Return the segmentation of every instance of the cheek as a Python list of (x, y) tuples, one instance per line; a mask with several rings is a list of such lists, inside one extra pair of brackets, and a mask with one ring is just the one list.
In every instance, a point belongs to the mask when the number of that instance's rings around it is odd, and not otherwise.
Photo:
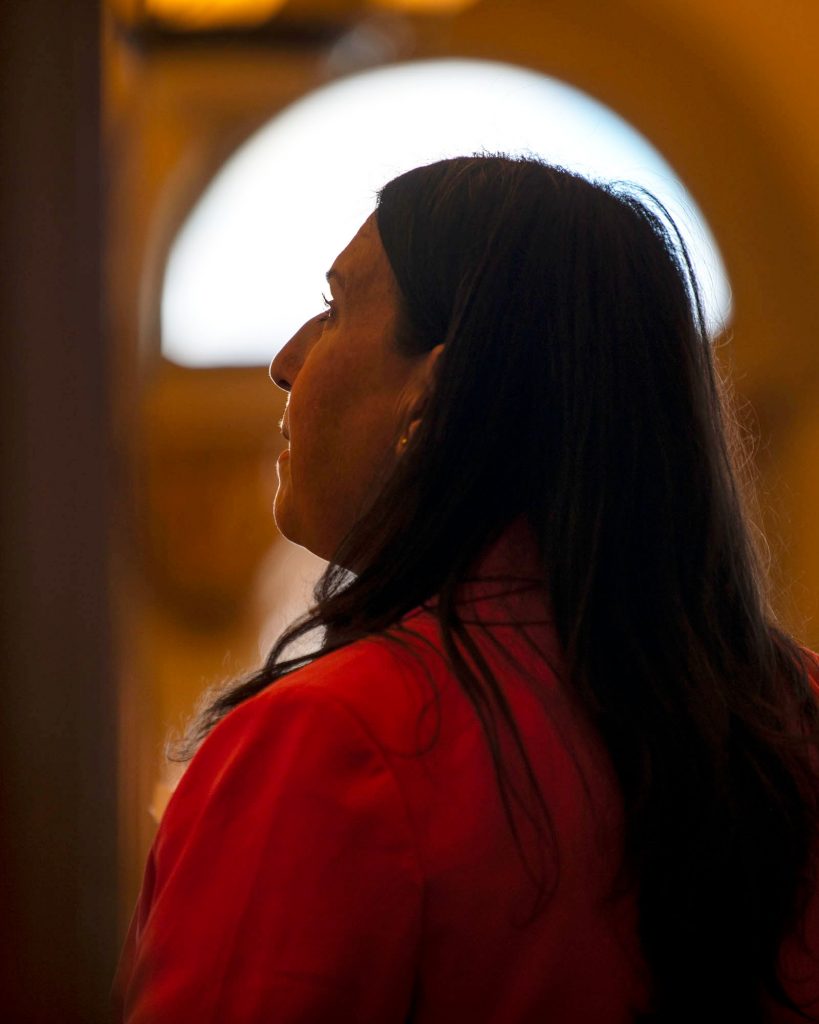
[(375, 364), (380, 372), (383, 368), (375, 359), (333, 359), (332, 364), (318, 347), (304, 363), (291, 395), (289, 418), (291, 441), (291, 452), (281, 489), (282, 518), (286, 510), (304, 531), (312, 535), (318, 532), (339, 540), (372, 501), (394, 463), (398, 424), (398, 385), (387, 375), (362, 374), (362, 366)]
[(359, 428), (362, 419), (366, 419), (370, 403), (366, 389), (359, 386), (360, 366), (357, 375), (350, 359), (328, 359), (329, 352), (316, 351), (305, 363), (293, 388), (289, 418), (294, 462), (300, 469), (329, 474), (339, 460), (346, 463), (353, 453), (352, 449), (359, 448), (366, 439)]
[(372, 502), (392, 466), (392, 424), (383, 416), (374, 415), (372, 407), (355, 409), (336, 416), (305, 416), (301, 424), (303, 431), (298, 442), (294, 429), (291, 456), (281, 468), (284, 479), (282, 490), (291, 517), (312, 540), (311, 549), (327, 558)]
[(350, 389), (343, 383), (346, 379), (347, 369), (322, 348), (320, 341), (315, 349), (311, 352), (300, 371), (291, 391), (289, 420), (292, 440), (302, 445), (319, 443), (329, 431), (349, 401), (348, 394)]

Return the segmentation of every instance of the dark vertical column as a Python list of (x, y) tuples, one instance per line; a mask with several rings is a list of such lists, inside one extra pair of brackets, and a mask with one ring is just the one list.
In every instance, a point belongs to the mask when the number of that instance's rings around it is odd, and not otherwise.
[(101, 325), (100, 0), (0, 0), (0, 605), (0, 986), (0, 1017), (3, 1021), (95, 1024), (107, 1017), (107, 994), (115, 952), (115, 692), (109, 652), (108, 602), (109, 454), (107, 354)]

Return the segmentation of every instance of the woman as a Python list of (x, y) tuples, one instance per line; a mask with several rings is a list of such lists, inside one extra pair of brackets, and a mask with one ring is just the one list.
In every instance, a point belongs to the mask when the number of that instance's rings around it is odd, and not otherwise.
[[(666, 217), (648, 200), (530, 160), (475, 156), (445, 161), (404, 174), (383, 188), (377, 208), (328, 273), (334, 297), (274, 358), (270, 376), (289, 393), (275, 513), (283, 535), (331, 560), (308, 618), (284, 634), (260, 672), (214, 698), (193, 739), (202, 742), (168, 809), (155, 844), (119, 977), (128, 1024), (171, 1021), (546, 1022), (589, 1024), (819, 1020), (816, 749), (819, 724), (815, 659), (771, 624), (731, 462), (719, 389), (687, 256)], [(316, 653), (285, 656), (316, 629)]]

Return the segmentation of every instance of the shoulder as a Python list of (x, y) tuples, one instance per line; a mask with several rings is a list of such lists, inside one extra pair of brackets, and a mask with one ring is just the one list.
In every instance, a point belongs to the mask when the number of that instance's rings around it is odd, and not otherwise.
[(305, 763), (311, 750), (316, 760), (337, 760), (341, 748), (379, 746), (383, 740), (426, 708), (434, 691), (446, 684), (449, 675), (437, 638), (437, 624), (431, 615), (418, 611), (383, 635), (366, 638), (323, 656), (287, 675), (232, 710), (208, 735), (187, 770), (184, 779), (211, 771), (221, 763), (234, 763), (241, 758), (252, 770), (255, 755), (264, 760), (284, 758), (295, 744), (301, 752), (300, 761)]
[[(212, 730), (189, 765), (168, 806), (154, 842), (119, 984), (130, 1008), (127, 1020), (151, 1022), (237, 1019), (328, 1020), (341, 997), (380, 1007), (353, 1011), (356, 1020), (400, 1019), (410, 979), (405, 977), (418, 932), (423, 881), (414, 827), (399, 782), (373, 731), (356, 712), (355, 702), (344, 698), (336, 678), (375, 675), (384, 658), (366, 646), (342, 659), (332, 656), (319, 674), (319, 663), (297, 672), (235, 708)], [(372, 984), (372, 964), (380, 977)]]
[(419, 609), (384, 633), (365, 638), (324, 656), (283, 678), (253, 699), (250, 714), (263, 717), (276, 713), (279, 705), (318, 705), (335, 708), (335, 714), (347, 717), (378, 742), (393, 742), (433, 705), (451, 694), (455, 680), (441, 645), (437, 620), (431, 613)]
[(202, 827), (204, 815), (216, 830), (258, 817), (285, 821), (296, 815), (300, 821), (325, 819), (331, 806), (346, 808), (345, 816), (351, 813), (350, 801), (377, 799), (382, 808), (394, 803), (399, 820), (403, 801), (391, 762), (393, 744), (402, 744), (411, 731), (411, 715), (423, 707), (423, 668), (400, 646), (374, 637), (334, 652), (290, 674), (232, 710), (205, 739), (184, 774), (168, 805), (154, 850), (159, 861), (175, 860), (190, 833)]

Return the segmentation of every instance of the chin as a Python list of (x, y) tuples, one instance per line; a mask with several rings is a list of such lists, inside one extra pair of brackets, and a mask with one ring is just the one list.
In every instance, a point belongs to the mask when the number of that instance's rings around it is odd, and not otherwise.
[(328, 555), (316, 549), (320, 546), (315, 544), (303, 529), (287, 504), (277, 496), (273, 508), (273, 515), (275, 524), (280, 535), (288, 542), (303, 548), (323, 559), (327, 560)]
[(273, 516), (276, 527), (280, 535), (292, 543), (298, 544), (302, 544), (298, 537), (298, 530), (294, 529), (293, 517), (287, 503), (282, 499), (281, 490), (277, 494), (273, 504)]

